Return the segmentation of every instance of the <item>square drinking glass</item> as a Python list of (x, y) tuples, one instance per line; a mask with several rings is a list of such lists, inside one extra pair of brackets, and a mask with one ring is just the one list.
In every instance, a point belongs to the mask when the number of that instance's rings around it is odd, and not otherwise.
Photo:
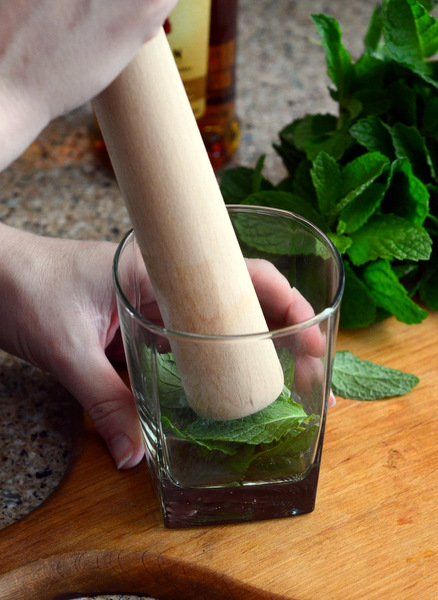
[[(340, 256), (329, 239), (309, 221), (287, 211), (254, 206), (228, 206), (229, 215), (245, 258), (269, 260), (305, 300), (304, 320), (291, 306), (288, 325), (249, 335), (203, 335), (167, 330), (160, 322), (144, 317), (144, 266), (133, 230), (126, 235), (116, 252), (113, 272), (122, 334), (130, 380), (144, 437), (147, 458), (165, 525), (170, 528), (239, 522), (284, 517), (311, 512), (315, 504), (341, 297), (343, 292), (344, 274)], [(197, 416), (188, 405), (172, 349), (172, 345), (198, 346), (197, 350), (206, 351), (212, 345), (219, 345), (222, 352), (238, 349), (239, 344), (260, 344), (272, 340), (284, 372), (285, 386), (281, 395), (273, 404), (253, 415), (229, 421), (213, 421)]]

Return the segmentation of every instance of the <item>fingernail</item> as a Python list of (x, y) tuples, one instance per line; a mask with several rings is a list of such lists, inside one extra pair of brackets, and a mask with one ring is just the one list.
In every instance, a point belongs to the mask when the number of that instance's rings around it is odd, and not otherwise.
[(332, 407), (336, 405), (336, 399), (332, 391), (330, 391), (329, 401), (328, 403), (329, 407)]
[(117, 434), (110, 442), (110, 451), (116, 463), (118, 469), (122, 469), (125, 464), (130, 460), (134, 453), (133, 446), (129, 438), (124, 434)]

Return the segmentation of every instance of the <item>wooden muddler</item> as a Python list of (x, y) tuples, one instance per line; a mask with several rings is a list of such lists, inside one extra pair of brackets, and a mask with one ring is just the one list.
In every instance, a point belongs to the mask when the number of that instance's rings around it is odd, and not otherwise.
[[(162, 30), (157, 36), (145, 44), (134, 59), (116, 80), (94, 100), (94, 108), (157, 300), (166, 329), (201, 334), (235, 335), (262, 332), (268, 329), (195, 119), (165, 34)], [(201, 416), (213, 419), (233, 419), (253, 413), (272, 403), (283, 390), (283, 374), (272, 340), (237, 342), (200, 342), (171, 338), (171, 344), (189, 404)]]

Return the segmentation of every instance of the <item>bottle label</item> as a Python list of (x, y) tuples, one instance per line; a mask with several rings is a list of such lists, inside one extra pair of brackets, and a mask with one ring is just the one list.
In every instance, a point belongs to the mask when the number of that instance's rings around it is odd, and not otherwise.
[(166, 31), (170, 45), (196, 119), (202, 117), (206, 109), (206, 95), (209, 52), (210, 19), (211, 11), (211, 0), (180, 0), (171, 13), (166, 23)]

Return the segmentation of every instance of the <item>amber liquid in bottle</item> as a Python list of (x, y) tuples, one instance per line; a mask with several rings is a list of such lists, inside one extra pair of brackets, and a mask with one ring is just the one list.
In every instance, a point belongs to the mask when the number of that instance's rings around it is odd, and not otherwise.
[[(208, 70), (206, 88), (206, 102), (197, 121), (210, 160), (215, 171), (219, 171), (228, 164), (238, 148), (240, 140), (240, 125), (235, 113), (235, 85), (236, 75), (235, 70), (237, 26), (238, 0), (212, 0), (211, 7), (208, 59)], [(110, 168), (111, 164), (104, 141), (97, 122), (94, 117), (90, 130), (91, 143), (97, 156), (101, 163)], [(185, 82), (189, 97), (191, 82)], [(196, 116), (197, 105), (192, 102), (192, 107)]]
[(212, 0), (209, 46), (209, 57), (207, 83), (207, 102), (205, 114), (197, 121), (210, 159), (215, 170), (219, 170), (229, 162), (236, 151), (240, 141), (240, 125), (235, 113), (236, 51), (238, 0)]

